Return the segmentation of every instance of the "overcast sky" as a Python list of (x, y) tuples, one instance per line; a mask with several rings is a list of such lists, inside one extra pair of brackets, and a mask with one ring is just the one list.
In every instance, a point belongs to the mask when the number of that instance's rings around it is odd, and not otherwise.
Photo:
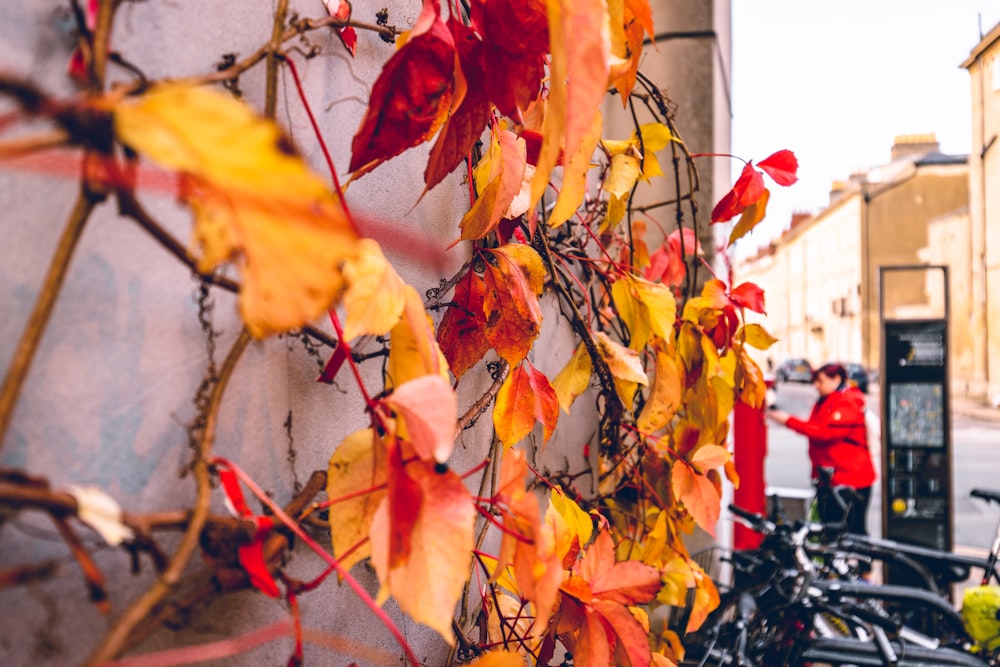
[[(758, 162), (779, 148), (794, 150), (800, 162), (800, 182), (786, 189), (767, 181), (772, 192), (766, 220), (736, 248), (738, 255), (746, 255), (787, 228), (793, 210), (816, 211), (827, 203), (831, 181), (845, 179), (854, 171), (888, 162), (895, 135), (935, 132), (944, 153), (969, 154), (971, 145), (970, 86), (968, 72), (958, 66), (980, 40), (980, 14), (982, 33), (988, 33), (1000, 20), (1000, 2), (977, 0), (842, 0), (834, 4), (803, 0), (732, 0), (733, 48), (732, 82), (733, 100), (733, 154)], [(734, 161), (734, 179), (744, 163)]]

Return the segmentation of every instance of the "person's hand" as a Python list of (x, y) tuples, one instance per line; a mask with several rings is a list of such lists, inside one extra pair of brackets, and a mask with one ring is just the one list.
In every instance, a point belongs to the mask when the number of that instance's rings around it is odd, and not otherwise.
[(765, 411), (768, 418), (778, 423), (778, 424), (785, 425), (788, 420), (790, 416), (787, 412), (780, 410), (774, 409)]

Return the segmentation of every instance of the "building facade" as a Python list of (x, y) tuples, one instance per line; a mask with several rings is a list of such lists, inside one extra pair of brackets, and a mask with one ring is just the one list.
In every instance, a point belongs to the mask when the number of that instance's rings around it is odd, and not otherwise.
[(815, 215), (797, 214), (786, 232), (769, 247), (734, 267), (738, 281), (754, 281), (765, 290), (767, 313), (764, 323), (779, 342), (758, 361), (777, 363), (785, 357), (804, 357), (815, 365), (831, 360), (860, 363), (870, 368), (880, 368), (880, 309), (883, 302), (900, 305), (899, 315), (916, 318), (937, 304), (923, 279), (891, 282), (885, 295), (879, 293), (879, 268), (924, 264), (931, 221), (965, 208), (969, 202), (967, 157), (941, 154), (933, 135), (905, 135), (896, 138), (888, 164), (852, 175), (848, 181), (833, 183), (828, 206)]

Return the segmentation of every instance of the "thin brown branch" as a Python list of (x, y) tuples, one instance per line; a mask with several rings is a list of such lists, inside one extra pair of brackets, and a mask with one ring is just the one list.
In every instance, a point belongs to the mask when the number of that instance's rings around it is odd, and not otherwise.
[(507, 361), (500, 361), (501, 365), (496, 377), (491, 385), (487, 390), (458, 420), (458, 427), (460, 431), (466, 428), (480, 415), (487, 409), (489, 405), (495, 398), (507, 375), (509, 368)]
[(196, 501), (190, 522), (178, 547), (165, 570), (149, 590), (121, 615), (87, 660), (86, 665), (96, 665), (116, 657), (124, 650), (132, 632), (166, 597), (177, 585), (185, 568), (197, 546), (200, 534), (209, 516), (211, 489), (208, 461), (214, 441), (219, 409), (225, 389), (238, 361), (252, 339), (244, 327), (230, 350), (220, 371), (218, 381), (213, 389), (203, 436), (198, 444), (192, 464), (192, 473), (196, 483)]
[(274, 16), (271, 41), (268, 47), (265, 82), (266, 82), (265, 104), (264, 117), (274, 120), (275, 116), (277, 103), (277, 76), (279, 61), (277, 53), (281, 45), (281, 39), (283, 34), (288, 11), (288, 0), (279, 0)]
[(22, 386), (47, 325), (67, 273), (72, 256), (87, 221), (96, 205), (96, 200), (82, 188), (58, 244), (31, 314), (21, 336), (0, 390), (0, 450), (3, 445)]

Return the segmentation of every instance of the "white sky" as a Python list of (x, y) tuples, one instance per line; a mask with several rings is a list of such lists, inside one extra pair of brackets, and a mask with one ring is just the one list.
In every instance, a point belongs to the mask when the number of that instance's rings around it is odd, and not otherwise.
[[(1000, 20), (1000, 2), (994, 0), (844, 0), (828, 3), (811, 0), (732, 0), (733, 52), (732, 79), (733, 101), (733, 154), (756, 163), (783, 147), (794, 151), (799, 161), (799, 182), (785, 189), (764, 177), (771, 195), (766, 219), (734, 249), (739, 255), (749, 254), (787, 228), (793, 210), (817, 211), (828, 203), (831, 181), (844, 180), (854, 171), (888, 162), (895, 135), (934, 132), (944, 153), (967, 154), (971, 151), (970, 83), (967, 71), (958, 67), (979, 41), (981, 13), (982, 33), (988, 33)], [(734, 180), (744, 164), (733, 160)]]

